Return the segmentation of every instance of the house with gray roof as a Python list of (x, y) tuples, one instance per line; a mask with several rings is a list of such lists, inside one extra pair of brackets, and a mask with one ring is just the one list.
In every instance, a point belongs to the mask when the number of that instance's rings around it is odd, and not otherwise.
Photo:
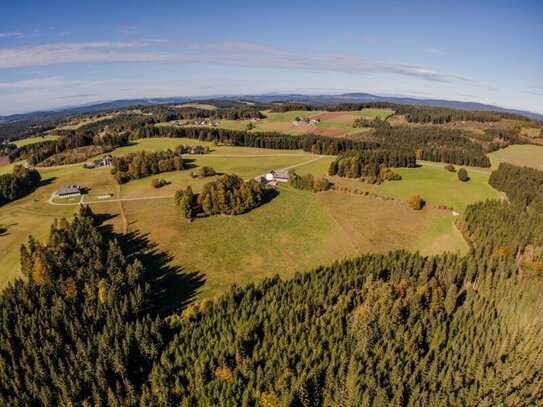
[(77, 197), (81, 195), (81, 188), (77, 185), (64, 185), (59, 188), (57, 195), (61, 198), (70, 198)]

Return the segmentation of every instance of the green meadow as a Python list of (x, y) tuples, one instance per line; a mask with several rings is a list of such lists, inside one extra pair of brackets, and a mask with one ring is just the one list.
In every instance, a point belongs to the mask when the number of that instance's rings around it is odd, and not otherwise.
[[(369, 252), (380, 252), (394, 249), (421, 250), (425, 254), (436, 254), (446, 250), (465, 252), (468, 246), (454, 228), (450, 211), (428, 207), (419, 212), (412, 211), (402, 202), (331, 191), (317, 194), (294, 190), (282, 184), (276, 196), (263, 206), (244, 215), (211, 217), (188, 223), (179, 214), (172, 197), (176, 190), (191, 185), (197, 192), (209, 179), (192, 179), (190, 171), (204, 165), (211, 166), (220, 173), (235, 173), (248, 179), (275, 169), (294, 167), (300, 172), (325, 173), (333, 157), (321, 157), (299, 151), (271, 150), (215, 145), (197, 140), (166, 138), (139, 139), (113, 152), (116, 156), (143, 150), (162, 150), (180, 145), (209, 145), (212, 151), (209, 155), (188, 156), (188, 170), (163, 173), (117, 186), (107, 167), (88, 170), (79, 165), (39, 170), (43, 179), (42, 185), (29, 195), (0, 208), (0, 225), (4, 231), (0, 238), (1, 245), (0, 262), (3, 266), (0, 281), (0, 288), (19, 275), (19, 246), (32, 234), (43, 240), (55, 218), (72, 216), (78, 209), (77, 200), (53, 200), (54, 205), (48, 202), (52, 195), (61, 185), (74, 183), (89, 189), (83, 200), (90, 203), (95, 212), (108, 214), (108, 221), (117, 232), (127, 231), (143, 234), (158, 245), (156, 249), (167, 253), (182, 272), (195, 271), (204, 273), (206, 281), (199, 296), (210, 297), (233, 284), (243, 284), (279, 273), (286, 277), (319, 265)], [(151, 187), (152, 178), (164, 178), (169, 184), (158, 190)], [(111, 200), (97, 200), (103, 194), (111, 194)], [(346, 182), (363, 184), (359, 181), (342, 179)], [(405, 183), (412, 177), (405, 175)], [(412, 171), (425, 171), (423, 167)]]
[(511, 145), (504, 149), (493, 152), (487, 155), (490, 157), (491, 163), (493, 168), (497, 168), (500, 162), (506, 162), (515, 165), (532, 167), (543, 171), (543, 146), (526, 144), (524, 145)]

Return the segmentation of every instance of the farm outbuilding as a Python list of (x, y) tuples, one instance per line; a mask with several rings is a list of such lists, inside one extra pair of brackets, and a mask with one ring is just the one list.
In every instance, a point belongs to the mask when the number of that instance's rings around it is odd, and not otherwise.
[(68, 198), (77, 197), (81, 195), (81, 188), (77, 185), (64, 185), (59, 188), (58, 193), (58, 197), (63, 198)]
[(272, 181), (279, 182), (288, 182), (288, 171), (286, 170), (280, 170), (278, 171), (271, 171), (267, 173), (265, 177), (268, 182), (268, 183)]

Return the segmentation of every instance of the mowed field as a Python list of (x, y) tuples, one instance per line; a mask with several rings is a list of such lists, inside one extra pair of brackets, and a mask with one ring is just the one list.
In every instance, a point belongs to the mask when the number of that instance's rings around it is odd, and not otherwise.
[(512, 145), (504, 149), (493, 152), (488, 154), (493, 168), (497, 168), (500, 162), (506, 162), (515, 165), (532, 167), (543, 171), (543, 146), (535, 145)]
[[(0, 208), (0, 225), (4, 231), (0, 237), (0, 288), (19, 275), (19, 247), (32, 234), (42, 240), (47, 236), (50, 225), (55, 218), (72, 216), (79, 209), (77, 204), (53, 205), (47, 202), (60, 185), (76, 183), (90, 190), (84, 201), (96, 201), (99, 194), (111, 193), (113, 199), (90, 204), (95, 212), (110, 215), (108, 221), (117, 232), (127, 231), (141, 234), (157, 244), (156, 250), (166, 253), (180, 272), (200, 272), (206, 282), (201, 288), (200, 297), (209, 297), (229, 287), (232, 283), (245, 284), (278, 273), (284, 277), (327, 263), (368, 252), (378, 252), (400, 248), (410, 250), (423, 249), (423, 254), (435, 254), (446, 250), (466, 252), (468, 246), (454, 228), (450, 211), (428, 208), (418, 212), (410, 210), (405, 203), (330, 191), (316, 194), (295, 190), (284, 185), (270, 202), (247, 214), (234, 217), (222, 216), (199, 219), (189, 224), (179, 214), (172, 197), (175, 191), (190, 184), (197, 192), (207, 180), (190, 178), (191, 169), (161, 174), (118, 186), (113, 180), (109, 168), (85, 170), (80, 165), (53, 169), (40, 169), (44, 183), (30, 195)], [(189, 167), (211, 165), (220, 173), (234, 173), (249, 179), (273, 169), (294, 167), (300, 170), (329, 164), (330, 157), (321, 157), (301, 152), (212, 145), (213, 152), (208, 155), (190, 157)], [(141, 139), (115, 151), (115, 155), (142, 150), (161, 150), (179, 145), (205, 144), (194, 139)], [(160, 189), (151, 188), (151, 179), (165, 178), (170, 184)]]

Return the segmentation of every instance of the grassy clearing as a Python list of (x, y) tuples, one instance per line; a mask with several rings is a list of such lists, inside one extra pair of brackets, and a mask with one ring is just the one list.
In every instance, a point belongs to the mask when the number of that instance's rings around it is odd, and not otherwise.
[(210, 104), (200, 103), (184, 103), (186, 104), (182, 104), (175, 106), (178, 108), (193, 108), (207, 110), (215, 110), (217, 109), (216, 106)]
[(467, 253), (469, 249), (467, 242), (463, 238), (461, 233), (456, 227), (454, 223), (455, 219), (451, 214), (438, 211), (432, 211), (428, 216), (428, 223), (433, 227), (426, 228), (416, 241), (414, 246), (414, 250), (418, 250), (423, 256), (428, 256), (446, 252), (458, 252), (463, 255)]
[[(46, 202), (61, 185), (76, 182), (83, 184), (80, 180), (85, 179), (85, 185), (92, 186), (102, 184), (104, 179), (104, 173), (91, 173), (78, 166), (51, 170), (40, 170), (43, 179), (42, 184), (32, 194), (6, 205), (0, 207), (0, 226), (7, 229), (5, 233), (0, 236), (0, 263), (1, 267), (0, 278), (0, 288), (4, 287), (8, 282), (19, 275), (19, 246), (27, 241), (28, 235), (32, 234), (41, 240), (46, 239), (51, 224), (55, 218), (70, 217), (78, 210), (78, 205), (51, 205)], [(97, 213), (108, 213), (116, 217), (118, 205), (112, 203), (93, 208)], [(63, 201), (67, 203), (77, 202), (79, 200), (69, 201), (65, 199)], [(117, 220), (113, 218), (109, 223), (116, 224)]]
[(263, 113), (267, 116), (267, 121), (272, 122), (292, 122), (298, 117), (310, 118), (314, 116), (318, 116), (320, 114), (324, 111), (305, 111), (299, 110), (301, 111), (291, 111), (278, 113), (272, 112), (267, 112)]
[(11, 173), (16, 165), (24, 165), (28, 162), (26, 160), (22, 160), (12, 163), (10, 163), (0, 166), (0, 175), (5, 175), (3, 174)]
[(541, 129), (540, 128), (530, 127), (523, 127), (521, 130), (521, 135), (531, 138), (539, 138), (540, 136)]
[[(267, 204), (247, 214), (235, 217), (221, 216), (195, 220), (191, 225), (181, 218), (170, 196), (190, 183), (197, 192), (208, 179), (191, 179), (189, 170), (160, 174), (119, 186), (115, 184), (108, 168), (87, 170), (78, 165), (54, 169), (40, 169), (44, 183), (29, 196), (0, 208), (0, 225), (7, 230), (0, 238), (1, 288), (19, 274), (19, 247), (31, 233), (42, 240), (46, 237), (51, 223), (55, 217), (71, 217), (78, 209), (78, 205), (50, 205), (45, 202), (60, 185), (74, 183), (90, 189), (85, 201), (97, 200), (98, 195), (112, 193), (114, 198), (156, 197), (161, 199), (129, 200), (122, 202), (129, 231), (138, 231), (158, 244), (158, 248), (173, 257), (172, 263), (186, 272), (204, 272), (206, 280), (199, 297), (210, 297), (234, 284), (247, 284), (278, 273), (284, 277), (324, 264), (369, 252), (378, 252), (395, 249), (422, 250), (423, 254), (436, 254), (445, 250), (466, 251), (465, 242), (455, 230), (450, 212), (427, 207), (419, 212), (410, 210), (405, 203), (335, 192), (313, 194), (281, 186), (279, 195)], [(235, 173), (248, 178), (276, 169), (295, 165), (300, 174), (307, 172), (322, 176), (326, 173), (332, 157), (322, 157), (315, 161), (316, 156), (292, 151), (252, 149), (247, 147), (213, 146), (213, 154), (190, 157), (192, 166), (211, 165), (219, 172)], [(134, 144), (115, 150), (116, 155), (135, 151), (174, 148), (180, 144), (211, 144), (195, 140), (163, 138), (139, 139)], [(104, 201), (92, 205), (93, 211), (112, 215), (108, 222), (118, 231), (123, 230), (123, 220), (120, 215), (121, 203)], [(172, 183), (160, 189), (151, 188), (152, 178), (163, 178)], [(337, 179), (355, 185), (366, 185), (357, 180)], [(441, 168), (428, 168), (432, 170), (447, 173)], [(262, 154), (279, 154), (263, 158)], [(368, 186), (378, 191), (383, 187)], [(238, 157), (223, 157), (231, 153)], [(412, 171), (425, 171), (423, 167)]]
[(387, 119), (390, 116), (394, 114), (394, 111), (389, 109), (371, 109), (367, 108), (369, 109), (363, 109), (359, 111), (350, 112), (351, 114), (369, 117), (377, 117), (383, 120)]
[(59, 137), (58, 136), (50, 135), (43, 135), (45, 136), (30, 137), (14, 141), (13, 144), (14, 144), (18, 147), (22, 147), (23, 146), (38, 143), (36, 142), (49, 141), (55, 140)]
[(127, 146), (118, 148), (112, 152), (112, 156), (119, 156), (144, 150), (147, 151), (154, 151), (170, 149), (175, 149), (178, 145), (191, 146), (201, 145), (204, 146), (209, 146), (211, 150), (209, 156), (220, 155), (258, 155), (263, 156), (272, 154), (289, 155), (298, 155), (302, 154), (313, 157), (310, 153), (306, 153), (301, 150), (287, 150), (265, 149), (260, 149), (249, 147), (242, 147), (223, 145), (215, 145), (211, 142), (208, 142), (185, 138), (146, 138), (133, 141)]
[(447, 205), (458, 211), (462, 212), (471, 203), (482, 200), (491, 199), (499, 199), (500, 193), (488, 185), (488, 180), (490, 173), (478, 168), (465, 167), (469, 173), (470, 181), (464, 183), (457, 180), (457, 174), (444, 170), (444, 164), (432, 163), (423, 163), (421, 167), (415, 168), (398, 168), (393, 170), (403, 176), (401, 181), (387, 181), (380, 185), (370, 185), (355, 179), (327, 176), (328, 167), (333, 158), (327, 157), (296, 169), (300, 175), (311, 173), (316, 176), (324, 176), (328, 178), (339, 187), (348, 188), (352, 190), (367, 191), (381, 195), (406, 200), (411, 193), (419, 193), (427, 203)]
[[(212, 167), (217, 171), (221, 173), (236, 174), (248, 179), (264, 174), (273, 169), (279, 169), (297, 165), (314, 159), (314, 156), (299, 156), (291, 157), (287, 156), (269, 157), (240, 157), (236, 158), (224, 157), (215, 157), (206, 155), (196, 157), (191, 161), (190, 165), (195, 167), (207, 165)], [(125, 184), (121, 185), (121, 194), (123, 198), (131, 198), (145, 196), (163, 196), (172, 195), (178, 190), (184, 188), (188, 185), (191, 185), (194, 191), (199, 191), (204, 184), (210, 181), (210, 179), (193, 179), (190, 175), (190, 169), (181, 171), (164, 173), (142, 179), (131, 181)], [(157, 189), (152, 188), (151, 181), (154, 178), (158, 178), (165, 179), (169, 184), (161, 188)]]
[(103, 116), (87, 118), (83, 120), (77, 122), (73, 122), (57, 128), (63, 130), (75, 130), (85, 125), (101, 121), (113, 118), (113, 115), (107, 115)]
[(132, 201), (124, 203), (130, 229), (149, 232), (148, 238), (159, 243), (159, 248), (174, 256), (173, 262), (187, 272), (201, 272), (205, 274), (206, 282), (199, 297), (210, 297), (234, 284), (245, 284), (278, 274), (285, 278), (291, 277), (294, 273), (344, 258), (359, 255), (366, 252), (379, 252), (398, 248), (413, 249), (421, 235), (439, 226), (448, 215), (445, 211), (426, 209), (420, 212), (411, 211), (406, 204), (332, 192), (315, 194), (281, 188), (279, 195), (269, 203), (247, 214), (235, 217), (221, 216), (197, 220), (190, 224), (180, 218), (172, 200)]
[(497, 168), (500, 162), (505, 162), (519, 166), (527, 166), (542, 170), (543, 170), (543, 146), (533, 145), (510, 145), (512, 146), (488, 154), (493, 168)]

